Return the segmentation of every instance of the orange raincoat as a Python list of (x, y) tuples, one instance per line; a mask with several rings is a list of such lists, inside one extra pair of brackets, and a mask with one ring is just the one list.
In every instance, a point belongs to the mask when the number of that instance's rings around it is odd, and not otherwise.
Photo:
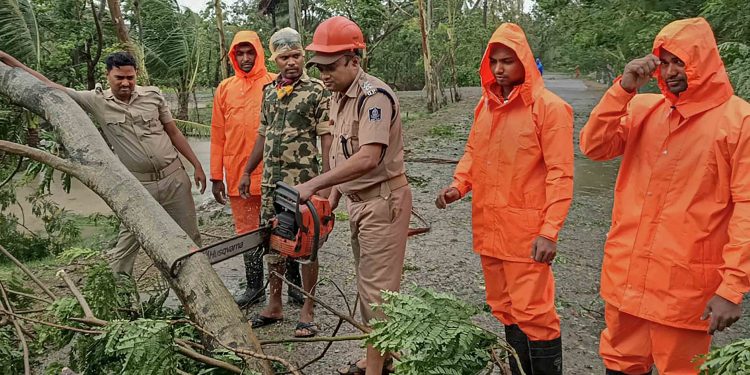
[[(212, 180), (221, 180), (226, 176), (226, 186), (229, 196), (239, 197), (238, 186), (245, 166), (255, 143), (260, 122), (263, 86), (272, 81), (275, 77), (266, 71), (263, 47), (257, 33), (250, 31), (240, 31), (234, 37), (228, 55), (233, 64), (235, 75), (222, 81), (215, 92), (212, 120), (210, 158), (210, 172)], [(249, 74), (241, 70), (235, 56), (235, 49), (237, 45), (244, 42), (252, 43), (257, 54), (255, 64)], [(260, 195), (262, 163), (251, 174), (251, 195)]]
[[(492, 36), (481, 62), (480, 72), (483, 94), (475, 110), (475, 118), (464, 153), (456, 169), (452, 186), (458, 189), (462, 197), (473, 190), (472, 211), (474, 250), (481, 255), (510, 261), (531, 262), (532, 241), (539, 235), (555, 241), (567, 215), (573, 192), (573, 117), (571, 107), (545, 87), (524, 33), (517, 25), (507, 23), (500, 26)], [(498, 95), (499, 89), (489, 63), (490, 46), (494, 43), (500, 43), (514, 50), (525, 68), (525, 82), (516, 87), (506, 103)]]
[(719, 54), (711, 28), (701, 17), (673, 22), (662, 30), (655, 39), (653, 53), (658, 56), (662, 47), (685, 62), (688, 88), (677, 97), (670, 92), (657, 69), (658, 84), (663, 94), (631, 94), (622, 89), (618, 78), (595, 109), (580, 135), (580, 147), (584, 154), (595, 160), (605, 160), (623, 156), (616, 184), (612, 222), (606, 243), (601, 280), (601, 294), (604, 300), (623, 312), (658, 323), (684, 329), (706, 330), (708, 322), (699, 319), (709, 299), (715, 294), (739, 304), (750, 288), (750, 119), (750, 104), (735, 96)]

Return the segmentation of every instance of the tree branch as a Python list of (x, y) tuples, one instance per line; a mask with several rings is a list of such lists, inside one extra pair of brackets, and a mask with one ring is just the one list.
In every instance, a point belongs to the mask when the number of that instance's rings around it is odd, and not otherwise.
[(351, 324), (351, 325), (365, 333), (370, 333), (372, 329), (358, 322), (352, 317), (342, 313), (338, 311), (329, 305), (317, 298), (313, 295), (309, 293), (302, 288), (294, 284), (288, 280), (282, 275), (274, 271), (268, 271), (279, 278), (290, 287), (292, 287), (300, 292), (307, 297), (311, 299), (341, 319)]
[(48, 304), (52, 304), (52, 301), (48, 300), (44, 298), (21, 292), (9, 289), (5, 289), (8, 293), (17, 295), (37, 300)]
[(71, 291), (81, 307), (82, 307), (86, 320), (91, 322), (95, 322), (102, 323), (99, 325), (106, 325), (106, 321), (100, 319), (95, 316), (88, 303), (85, 298), (80, 291), (69, 277), (65, 271), (61, 269), (57, 272), (57, 276), (63, 280)]
[(84, 166), (61, 158), (38, 149), (12, 142), (0, 140), (0, 150), (12, 153), (29, 158), (52, 167), (53, 168), (72, 175), (76, 175), (81, 174), (79, 170), (85, 168)]
[(39, 320), (27, 317), (22, 316), (3, 309), (4, 310), (0, 310), (0, 313), (5, 314), (9, 316), (33, 323), (39, 324), (52, 327), (58, 329), (71, 331), (86, 334), (92, 334), (96, 335), (103, 334), (103, 331), (94, 330), (90, 330), (68, 326)]
[[(54, 293), (50, 290), (22, 263), (11, 254), (0, 244), (0, 251), (7, 257), (27, 275), (53, 300), (57, 299)], [(3, 149), (4, 144), (13, 142), (0, 141), (0, 149)], [(22, 147), (32, 149), (26, 146), (18, 145)], [(46, 153), (39, 151), (40, 152), (46, 154)]]
[[(30, 369), (29, 350), (28, 346), (26, 342), (24, 334), (17, 320), (15, 319), (10, 319), (15, 328), (18, 339), (23, 349), (24, 373), (26, 375), (30, 375), (31, 371)], [(6, 310), (12, 313), (13, 309), (8, 298), (4, 287), (2, 282), (0, 282), (0, 292), (2, 296)]]
[(324, 336), (303, 338), (292, 338), (273, 340), (260, 340), (261, 345), (267, 345), (299, 342), (299, 343), (322, 342), (330, 342), (353, 341), (360, 341), (365, 339), (370, 335), (351, 335), (349, 336), (328, 337)]
[[(192, 326), (203, 334), (211, 338), (222, 347), (239, 355), (243, 356), (247, 356), (268, 361), (268, 360), (278, 362), (287, 368), (289, 372), (295, 375), (302, 375), (296, 367), (284, 359), (279, 357), (260, 353), (245, 349), (233, 347), (224, 343), (213, 334), (196, 323), (186, 319), (182, 319), (173, 321), (172, 324), (188, 324)], [(251, 329), (249, 325), (247, 329)]]
[(242, 369), (232, 364), (222, 361), (216, 359), (199, 353), (189, 348), (188, 344), (183, 340), (179, 339), (175, 339), (176, 348), (179, 353), (189, 358), (202, 363), (219, 368), (224, 369), (233, 373), (240, 374), (242, 373)]

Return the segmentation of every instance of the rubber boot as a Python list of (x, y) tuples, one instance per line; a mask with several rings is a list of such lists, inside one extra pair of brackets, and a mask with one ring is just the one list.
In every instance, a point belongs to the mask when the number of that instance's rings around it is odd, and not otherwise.
[(264, 267), (262, 257), (262, 252), (259, 251), (255, 252), (251, 251), (243, 254), (244, 263), (247, 282), (247, 286), (244, 292), (237, 294), (234, 298), (236, 303), (241, 307), (256, 304), (265, 301), (266, 297), (263, 285)]
[[(607, 369), (606, 370), (605, 374), (608, 375), (627, 375), (626, 373), (619, 371)], [(652, 374), (652, 370), (650, 370), (646, 373), (642, 374), (643, 375), (650, 375)]]
[(532, 367), (532, 375), (563, 375), (562, 366), (562, 345), (561, 338), (559, 337), (555, 339), (546, 341), (529, 341), (530, 354)]
[(506, 325), (505, 330), (506, 340), (510, 346), (514, 349), (518, 357), (518, 362), (512, 354), (508, 359), (512, 375), (522, 375), (518, 363), (519, 361), (524, 374), (529, 375), (533, 375), (532, 370), (530, 353), (529, 340), (525, 333), (516, 325)]
[[(302, 287), (302, 282), (300, 270), (301, 267), (299, 263), (290, 258), (287, 258), (286, 265), (286, 271), (285, 276), (287, 280), (298, 286)], [(303, 305), (305, 297), (300, 291), (292, 287), (288, 286), (288, 302), (299, 305)]]

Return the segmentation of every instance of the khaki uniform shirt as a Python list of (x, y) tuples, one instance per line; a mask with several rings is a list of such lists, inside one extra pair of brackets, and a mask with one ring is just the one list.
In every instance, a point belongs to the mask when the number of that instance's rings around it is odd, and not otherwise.
[(104, 136), (120, 160), (130, 172), (145, 173), (157, 173), (178, 158), (178, 154), (164, 128), (163, 124), (173, 121), (172, 115), (164, 98), (157, 87), (149, 86), (136, 86), (128, 102), (123, 102), (113, 96), (111, 89), (103, 90), (99, 87), (90, 91), (78, 91), (70, 89), (66, 91), (83, 109), (93, 116), (101, 128)]
[[(331, 147), (331, 169), (347, 160), (347, 154), (351, 156), (363, 146), (369, 144), (380, 144), (385, 146), (385, 152), (378, 166), (357, 179), (338, 185), (338, 189), (344, 194), (353, 194), (405, 173), (400, 105), (394, 92), (382, 81), (360, 70), (355, 80), (346, 92), (337, 92), (332, 96), (330, 114), (333, 125), (333, 143)], [(393, 102), (383, 93), (376, 90), (381, 88), (391, 94)]]

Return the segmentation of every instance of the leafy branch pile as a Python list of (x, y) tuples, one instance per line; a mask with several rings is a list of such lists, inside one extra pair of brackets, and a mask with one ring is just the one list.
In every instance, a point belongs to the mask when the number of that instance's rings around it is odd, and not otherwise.
[[(99, 327), (89, 320), (80, 301), (73, 297), (57, 298), (40, 314), (27, 321), (34, 324), (28, 335), (32, 362), (43, 368), (42, 362), (51, 352), (70, 345), (69, 359), (64, 365), (79, 373), (88, 374), (109, 374), (158, 375), (176, 374), (180, 371), (195, 374), (225, 374), (240, 373), (244, 365), (242, 358), (226, 350), (206, 350), (198, 343), (200, 336), (195, 327), (185, 320), (181, 311), (163, 306), (168, 290), (156, 294), (145, 301), (140, 301), (138, 289), (132, 279), (120, 279), (111, 273), (108, 267), (94, 250), (74, 248), (61, 254), (57, 259), (66, 259), (87, 269), (82, 292), (88, 307), (100, 319)], [(18, 374), (24, 371), (22, 350), (12, 325), (6, 325), (0, 329), (0, 360), (4, 365), (0, 370), (0, 374)], [(0, 322), (7, 322), (10, 307), (18, 316), (19, 310), (31, 307), (31, 301), (27, 298), (19, 298), (12, 294), (13, 298), (2, 304)], [(185, 345), (194, 345), (197, 349), (194, 353), (215, 358), (235, 371), (220, 368), (183, 356)], [(6, 290), (32, 292), (27, 289), (22, 289), (18, 277), (14, 275), (1, 281), (0, 285)], [(46, 373), (59, 373), (63, 363), (46, 364)]]
[(372, 325), (373, 331), (367, 341), (382, 352), (400, 352), (404, 355), (396, 365), (396, 373), (408, 375), (451, 374), (477, 374), (489, 368), (490, 372), (495, 364), (502, 366), (497, 360), (495, 350), (500, 349), (507, 354), (507, 346), (494, 334), (479, 327), (472, 322), (470, 318), (482, 312), (479, 308), (460, 301), (449, 295), (415, 287), (412, 295), (383, 291), (384, 303), (378, 307), (389, 319), (377, 321)]
[(721, 348), (714, 349), (705, 356), (705, 361), (700, 368), (702, 374), (711, 375), (723, 375), (746, 374), (750, 373), (750, 339), (744, 339), (737, 342), (733, 343)]

